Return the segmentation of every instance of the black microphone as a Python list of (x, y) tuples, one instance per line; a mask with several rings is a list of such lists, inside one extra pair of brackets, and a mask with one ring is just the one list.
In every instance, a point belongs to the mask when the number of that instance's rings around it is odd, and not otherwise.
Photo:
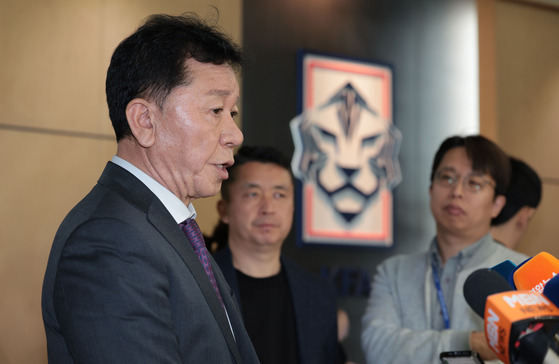
[(464, 284), (463, 289), (464, 296), (466, 301), (469, 305), (480, 317), (484, 317), (485, 313), (485, 306), (487, 297), (493, 294), (509, 291), (512, 289), (508, 282), (498, 271), (487, 268), (483, 268), (475, 271), (468, 276)]

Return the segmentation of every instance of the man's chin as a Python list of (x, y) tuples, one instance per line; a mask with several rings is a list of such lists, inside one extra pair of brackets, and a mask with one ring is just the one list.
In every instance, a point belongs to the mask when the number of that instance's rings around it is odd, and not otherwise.
[(257, 245), (261, 247), (266, 248), (281, 247), (281, 246), (283, 243), (284, 242), (275, 238), (274, 239), (264, 238), (266, 239), (259, 238), (261, 239), (257, 239)]
[(196, 199), (207, 198), (215, 196), (220, 192), (221, 185), (221, 181), (217, 184), (209, 184), (205, 186), (204, 190), (200, 191), (196, 198)]

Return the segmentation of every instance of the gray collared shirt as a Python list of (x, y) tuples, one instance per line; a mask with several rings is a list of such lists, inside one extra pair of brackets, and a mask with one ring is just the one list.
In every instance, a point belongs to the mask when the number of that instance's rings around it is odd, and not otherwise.
[[(432, 241), (430, 250), (406, 255), (399, 255), (388, 258), (378, 266), (373, 281), (368, 306), (362, 319), (362, 346), (367, 362), (376, 364), (401, 363), (438, 363), (441, 351), (469, 350), (469, 339), (471, 331), (483, 331), (483, 320), (468, 305), (463, 294), (463, 285), (468, 276), (474, 271), (480, 268), (489, 268), (508, 259), (517, 264), (525, 260), (526, 256), (494, 242), (489, 232), (473, 245), (465, 249), (450, 260), (441, 272), (443, 291), (445, 292), (450, 319), (450, 329), (446, 330), (440, 311), (440, 305), (434, 288), (431, 262), (436, 242)], [(452, 277), (447, 283), (446, 277)]]
[[(477, 242), (460, 251), (454, 256), (447, 260), (446, 264), (442, 265), (442, 259), (439, 252), (437, 238), (434, 238), (429, 248), (430, 264), (435, 267), (437, 276), (440, 283), (440, 288), (443, 294), (444, 302), (448, 313), (453, 304), (453, 299), (458, 276), (465, 266), (467, 266), (471, 259), (479, 249), (485, 238), (491, 239), (488, 235)], [(434, 303), (430, 306), (431, 312), (431, 328), (438, 330), (445, 330), (445, 322), (442, 311), (442, 304), (438, 295), (438, 289), (435, 284), (435, 277), (432, 273), (433, 276), (430, 283), (432, 286), (430, 301)]]

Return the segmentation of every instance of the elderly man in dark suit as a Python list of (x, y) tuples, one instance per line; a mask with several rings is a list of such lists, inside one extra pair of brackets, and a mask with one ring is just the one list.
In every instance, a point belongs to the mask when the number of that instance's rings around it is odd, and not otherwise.
[(282, 246), (291, 228), (294, 209), (294, 199), (293, 183), (288, 161), (274, 148), (242, 146), (235, 156), (236, 164), (229, 169), (230, 179), (222, 185), (222, 199), (217, 203), (221, 222), (228, 225), (227, 247), (217, 252), (215, 258), (228, 282), (239, 300), (244, 322), (262, 364), (287, 363), (314, 364), (332, 364), (340, 362), (337, 338), (337, 314), (335, 289), (330, 283), (306, 270), (281, 253)]
[(233, 149), (242, 142), (242, 135), (232, 118), (236, 115), (239, 90), (236, 73), (241, 63), (241, 51), (225, 36), (196, 17), (156, 15), (151, 17), (134, 33), (122, 42), (114, 52), (107, 74), (106, 87), (110, 115), (118, 144), (116, 156), (108, 163), (96, 186), (68, 215), (57, 232), (48, 262), (43, 286), (42, 305), (50, 363), (259, 363), (230, 290), (218, 267), (208, 255), (194, 218), (196, 213), (191, 203), (195, 199), (215, 195), (228, 175), (226, 168), (233, 164)]

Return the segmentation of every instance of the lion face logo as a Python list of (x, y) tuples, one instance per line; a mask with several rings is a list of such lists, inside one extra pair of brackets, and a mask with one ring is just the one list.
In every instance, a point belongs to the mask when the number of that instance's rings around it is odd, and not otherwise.
[(402, 180), (397, 157), (401, 138), (401, 134), (392, 123), (382, 119), (377, 112), (367, 105), (365, 100), (349, 82), (324, 103), (304, 112), (292, 120), (290, 125), (295, 143), (295, 151), (292, 162), (292, 168), (296, 177), (306, 183), (314, 183), (323, 194), (338, 215), (349, 224), (376, 199), (383, 188), (393, 189)]

